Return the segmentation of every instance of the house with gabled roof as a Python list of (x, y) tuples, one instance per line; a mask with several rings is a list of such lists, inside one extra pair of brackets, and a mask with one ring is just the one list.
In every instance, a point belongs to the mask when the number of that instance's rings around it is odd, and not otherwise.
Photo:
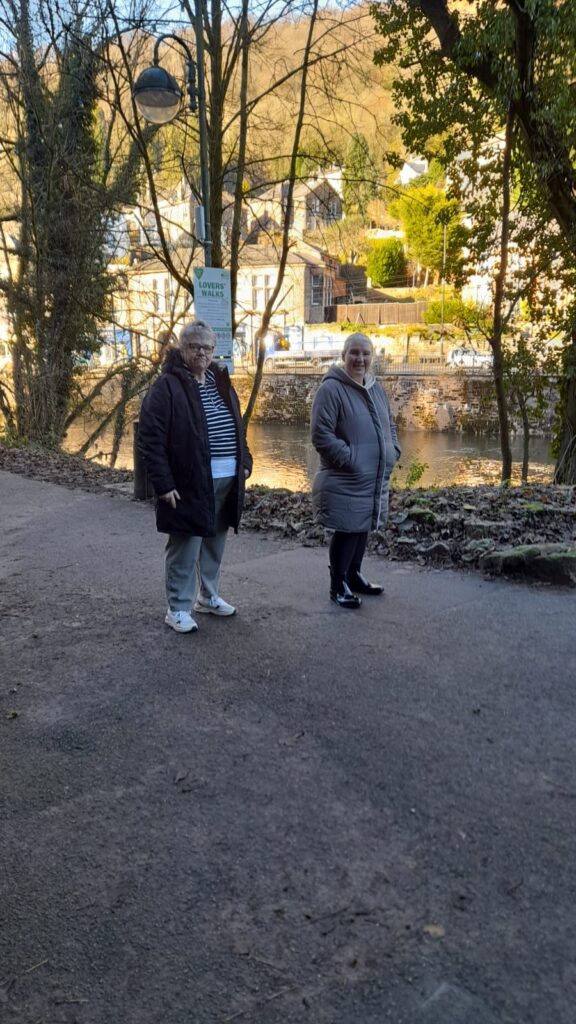
[(413, 157), (404, 162), (398, 176), (398, 181), (402, 186), (406, 186), (419, 177), (427, 173), (429, 168), (429, 161), (425, 158)]
[[(332, 180), (320, 173), (304, 181), (296, 182), (294, 186), (290, 231), (292, 237), (302, 239), (306, 233), (317, 231), (343, 218), (342, 197)], [(248, 240), (252, 243), (265, 240), (283, 230), (286, 217), (286, 211), (289, 183), (285, 181), (277, 183), (258, 194), (246, 198)]]
[[(274, 324), (279, 330), (292, 325), (323, 323), (326, 318), (326, 308), (333, 306), (338, 272), (338, 262), (314, 247), (301, 244), (293, 246), (289, 251), (283, 283), (276, 305)], [(237, 283), (237, 320), (252, 328), (250, 335), (258, 324), (276, 283), (279, 259), (278, 251), (274, 245), (265, 246), (246, 244), (241, 251)]]

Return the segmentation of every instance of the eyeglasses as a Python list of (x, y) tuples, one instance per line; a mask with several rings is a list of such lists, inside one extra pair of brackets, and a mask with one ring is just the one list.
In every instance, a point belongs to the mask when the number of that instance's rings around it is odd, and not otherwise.
[(190, 353), (197, 354), (204, 353), (208, 354), (212, 353), (214, 349), (214, 345), (201, 345), (193, 343), (190, 343), (185, 346)]

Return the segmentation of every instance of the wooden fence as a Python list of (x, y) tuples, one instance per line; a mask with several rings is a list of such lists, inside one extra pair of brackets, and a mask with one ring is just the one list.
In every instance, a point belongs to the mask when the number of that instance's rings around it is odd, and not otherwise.
[(428, 301), (418, 301), (414, 302), (405, 302), (338, 304), (330, 308), (332, 322), (347, 322), (359, 325), (394, 325), (422, 323), (424, 314), (428, 307)]

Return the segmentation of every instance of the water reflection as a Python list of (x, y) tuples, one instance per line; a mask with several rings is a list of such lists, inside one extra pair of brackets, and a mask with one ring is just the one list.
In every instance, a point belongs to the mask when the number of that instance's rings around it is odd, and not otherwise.
[[(469, 434), (447, 433), (436, 434), (417, 431), (406, 431), (400, 434), (402, 458), (395, 472), (395, 481), (403, 485), (414, 463), (425, 463), (426, 467), (418, 481), (419, 486), (482, 483), (497, 483), (500, 477), (500, 451), (497, 439)], [(273, 423), (253, 423), (248, 430), (248, 440), (254, 459), (254, 469), (250, 481), (272, 487), (287, 487), (291, 490), (307, 490), (318, 467), (318, 456), (311, 442), (307, 427)], [(536, 481), (550, 481), (553, 472), (548, 440), (534, 436), (531, 446), (530, 479)], [(109, 432), (100, 437), (87, 456), (105, 465), (109, 462), (113, 435)], [(132, 469), (132, 427), (121, 442), (117, 465), (119, 469)], [(88, 434), (93, 424), (76, 425), (67, 438), (67, 450), (76, 451)], [(522, 439), (512, 440), (512, 456), (515, 461), (515, 478), (520, 481), (520, 464), (522, 457)]]
[[(500, 475), (500, 452), (497, 438), (451, 433), (402, 432), (400, 436), (403, 455), (394, 473), (398, 484), (403, 484), (412, 464), (416, 462), (428, 464), (418, 483), (422, 486), (456, 484), (497, 483)], [(318, 456), (310, 442), (306, 425), (250, 424), (248, 439), (255, 460), (251, 483), (297, 490), (307, 490), (318, 465)], [(530, 479), (536, 481), (551, 481), (553, 464), (548, 440), (534, 437), (531, 443)], [(117, 468), (133, 468), (132, 431), (131, 427), (121, 444)], [(111, 448), (111, 434), (107, 433), (100, 439), (87, 455), (103, 463), (107, 462)], [(67, 437), (66, 448), (76, 450), (90, 431), (91, 423), (76, 424)], [(512, 445), (515, 468), (515, 478), (519, 480), (522, 445), (521, 439), (515, 439)]]
[[(402, 457), (395, 471), (395, 480), (399, 485), (404, 484), (412, 465), (417, 462), (427, 465), (418, 482), (420, 486), (484, 483), (497, 483), (500, 478), (500, 451), (498, 439), (457, 433), (430, 433), (415, 431), (400, 432)], [(308, 427), (273, 424), (254, 424), (249, 428), (248, 439), (256, 461), (251, 482), (298, 490), (308, 488), (318, 465), (318, 456), (310, 442)], [(551, 481), (553, 463), (547, 439), (533, 438), (531, 442), (530, 478), (534, 480)], [(515, 478), (519, 480), (522, 451), (521, 438), (512, 442)]]
[(318, 466), (318, 456), (310, 441), (308, 427), (277, 424), (251, 424), (248, 431), (248, 442), (254, 458), (254, 467), (250, 483), (258, 483), (273, 487), (283, 487), (293, 490), (307, 490)]

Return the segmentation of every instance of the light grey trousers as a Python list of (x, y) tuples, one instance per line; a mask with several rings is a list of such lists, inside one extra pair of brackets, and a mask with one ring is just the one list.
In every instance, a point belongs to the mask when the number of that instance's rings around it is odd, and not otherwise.
[(199, 593), (204, 597), (218, 596), (219, 592), (220, 572), (228, 530), (222, 515), (228, 496), (235, 482), (235, 477), (214, 479), (216, 534), (208, 538), (185, 534), (169, 534), (165, 551), (165, 577), (167, 601), (170, 609), (174, 611), (190, 611)]

